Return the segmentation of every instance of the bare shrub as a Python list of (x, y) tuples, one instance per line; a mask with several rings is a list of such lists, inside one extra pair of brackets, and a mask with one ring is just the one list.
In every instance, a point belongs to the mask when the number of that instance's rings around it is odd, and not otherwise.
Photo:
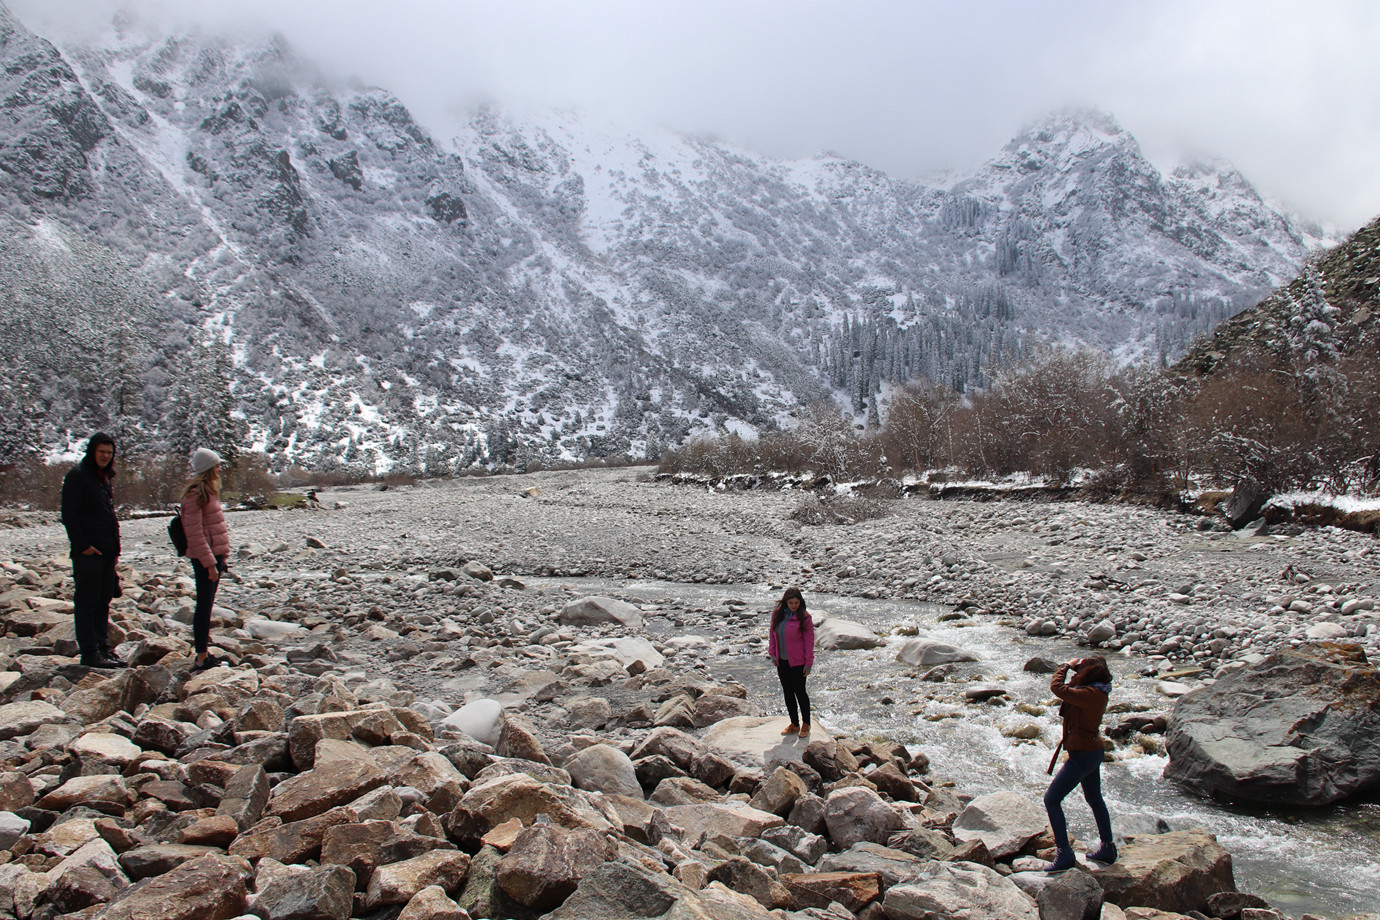
[(950, 461), (953, 417), (960, 406), (959, 395), (948, 388), (925, 381), (909, 384), (891, 400), (880, 436), (882, 447), (889, 462), (896, 470), (921, 472), (945, 465)]

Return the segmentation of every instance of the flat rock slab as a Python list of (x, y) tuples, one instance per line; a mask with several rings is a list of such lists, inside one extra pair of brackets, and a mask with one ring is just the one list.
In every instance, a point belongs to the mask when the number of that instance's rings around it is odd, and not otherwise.
[(787, 725), (786, 717), (765, 717), (741, 716), (723, 720), (709, 727), (701, 740), (705, 746), (726, 757), (756, 767), (785, 762), (801, 762), (806, 746), (813, 740), (830, 741), (833, 737), (817, 723), (812, 725), (810, 736), (804, 738), (794, 735), (784, 736), (780, 733)]

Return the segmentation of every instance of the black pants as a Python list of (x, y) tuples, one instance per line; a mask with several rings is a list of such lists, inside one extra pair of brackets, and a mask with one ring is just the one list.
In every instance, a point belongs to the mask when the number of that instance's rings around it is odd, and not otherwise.
[[(219, 583), (218, 579), (213, 581), (209, 578), (207, 569), (196, 559), (191, 559), (194, 575), (196, 591), (196, 602), (194, 610), (193, 629), (194, 647), (198, 655), (208, 651), (211, 617), (212, 610)], [(217, 564), (223, 560), (218, 557)]]
[(112, 555), (79, 554), (72, 556), (74, 588), (74, 630), (82, 657), (92, 657), (109, 649), (108, 634), (109, 604), (115, 593), (116, 579), (116, 557)]
[(811, 724), (810, 703), (806, 688), (806, 678), (804, 666), (793, 666), (782, 662), (776, 667), (784, 694), (787, 710), (792, 724)]

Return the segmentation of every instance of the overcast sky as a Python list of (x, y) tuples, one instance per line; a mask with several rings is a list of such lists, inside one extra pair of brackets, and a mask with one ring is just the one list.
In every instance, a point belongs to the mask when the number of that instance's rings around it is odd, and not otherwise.
[(105, 21), (118, 5), (168, 20), (280, 30), (305, 55), (335, 73), (353, 75), (396, 92), (424, 123), (437, 123), (448, 109), (486, 97), (529, 104), (571, 105), (723, 139), (783, 159), (832, 151), (908, 179), (981, 164), (1028, 121), (1069, 105), (1095, 106), (1113, 114), (1166, 170), (1181, 156), (1218, 155), (1234, 162), (1262, 192), (1304, 215), (1329, 220), (1348, 231), (1380, 214), (1380, 4), (1373, 0), (1097, 0), (484, 0), (0, 0), (41, 33)]

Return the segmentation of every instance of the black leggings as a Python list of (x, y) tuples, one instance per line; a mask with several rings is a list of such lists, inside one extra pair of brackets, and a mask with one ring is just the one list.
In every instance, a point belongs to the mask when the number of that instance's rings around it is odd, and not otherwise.
[(783, 662), (778, 664), (777, 670), (785, 698), (786, 706), (792, 724), (809, 725), (811, 720), (810, 703), (806, 687), (805, 666), (793, 666)]
[[(193, 621), (193, 634), (195, 651), (200, 654), (208, 651), (211, 619), (211, 614), (218, 586), (219, 580), (213, 581), (209, 578), (207, 570), (197, 559), (193, 558), (192, 563), (196, 588), (196, 602)], [(224, 557), (217, 557), (217, 564), (221, 562)]]

